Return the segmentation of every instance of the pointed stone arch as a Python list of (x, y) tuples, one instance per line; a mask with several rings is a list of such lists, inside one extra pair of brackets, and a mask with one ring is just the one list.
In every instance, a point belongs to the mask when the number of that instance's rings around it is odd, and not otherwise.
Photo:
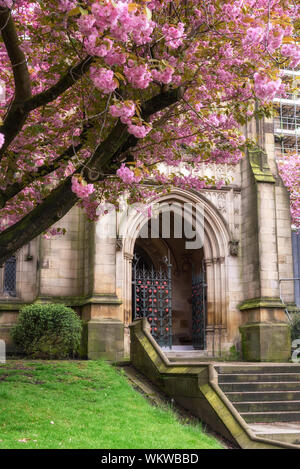
[[(229, 254), (229, 243), (231, 235), (228, 225), (216, 207), (202, 194), (179, 189), (174, 189), (168, 194), (156, 199), (152, 203), (176, 203), (181, 205), (188, 203), (194, 206), (200, 203), (204, 206), (204, 241), (203, 246), (207, 280), (207, 310), (208, 317), (207, 332), (208, 348), (213, 354), (221, 350), (222, 334), (226, 333), (228, 310), (227, 286), (228, 282), (228, 267), (227, 262)], [(127, 326), (131, 321), (131, 313), (132, 309), (131, 298), (132, 263), (135, 243), (141, 229), (150, 220), (146, 211), (133, 211), (129, 215), (126, 224), (118, 234), (123, 240), (123, 247), (117, 257), (117, 276), (124, 278), (123, 282), (117, 280), (117, 284), (122, 285), (122, 292), (124, 321)]]

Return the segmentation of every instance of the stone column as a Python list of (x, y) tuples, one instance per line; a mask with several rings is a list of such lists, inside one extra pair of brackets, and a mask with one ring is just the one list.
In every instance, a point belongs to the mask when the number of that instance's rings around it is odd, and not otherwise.
[(124, 338), (124, 346), (125, 350), (124, 351), (126, 356), (129, 356), (130, 352), (130, 333), (129, 326), (132, 321), (132, 269), (133, 255), (129, 253), (123, 253), (124, 278), (123, 292), (124, 312), (124, 321), (125, 325)]
[(206, 310), (207, 318), (207, 327), (206, 331), (207, 337), (207, 348), (208, 352), (211, 356), (215, 356), (215, 289), (214, 280), (213, 259), (206, 259), (204, 260), (206, 272), (207, 294), (207, 312)]
[(86, 342), (85, 346), (88, 358), (93, 359), (104, 358), (113, 361), (119, 360), (124, 354), (124, 326), (122, 310), (121, 306), (123, 302), (117, 297), (116, 278), (116, 230), (115, 211), (113, 211), (102, 218), (96, 223), (91, 245), (93, 263), (92, 268), (93, 272), (91, 290), (91, 296), (87, 304), (84, 308), (84, 319), (86, 320), (85, 333)]
[[(291, 352), (290, 335), (290, 329), (285, 312), (285, 308), (279, 297), (279, 259), (280, 255), (278, 241), (278, 225), (277, 221), (278, 215), (276, 204), (276, 174), (271, 173), (266, 153), (258, 148), (248, 152), (248, 157), (242, 162), (242, 246), (243, 268), (244, 296), (245, 300), (240, 307), (244, 316), (243, 320), (244, 324), (240, 329), (242, 337), (242, 347), (244, 358), (249, 361), (287, 361), (290, 357)], [(280, 247), (289, 254), (289, 245)]]

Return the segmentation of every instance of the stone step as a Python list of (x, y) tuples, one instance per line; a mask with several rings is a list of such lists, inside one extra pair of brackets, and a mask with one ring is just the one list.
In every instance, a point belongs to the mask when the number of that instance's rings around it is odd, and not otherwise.
[(298, 445), (300, 445), (300, 421), (298, 424), (292, 423), (284, 422), (282, 423), (265, 423), (251, 424), (249, 425), (251, 429), (258, 437), (270, 439), (277, 441)]
[(300, 431), (297, 433), (288, 432), (286, 433), (279, 433), (281, 434), (276, 433), (272, 434), (273, 433), (258, 433), (255, 435), (261, 438), (268, 439), (269, 439), (280, 442), (281, 443), (287, 443), (289, 444), (298, 445), (300, 449)]
[(232, 402), (252, 402), (269, 401), (267, 402), (274, 401), (300, 401), (300, 391), (273, 391), (269, 392), (265, 391), (256, 391), (252, 392), (227, 392), (225, 393), (228, 399)]
[[(235, 408), (240, 414), (247, 424), (251, 424), (263, 427), (260, 435), (274, 435), (274, 440), (290, 442), (299, 442), (300, 418), (300, 365), (283, 364), (261, 365), (227, 365), (216, 365), (215, 368), (218, 373), (218, 382), (220, 387)], [(282, 428), (287, 426), (292, 430), (285, 432)]]
[(300, 412), (300, 401), (269, 401), (255, 402), (249, 401), (251, 402), (232, 402), (235, 408), (240, 412), (277, 412), (296, 411)]
[(185, 357), (178, 357), (168, 356), (167, 354), (167, 357), (170, 362), (181, 363), (201, 363), (209, 361), (211, 361), (211, 358), (207, 357), (189, 357), (191, 356)]
[(300, 373), (274, 373), (270, 374), (219, 374), (219, 383), (240, 382), (295, 382), (300, 381)]
[(284, 412), (241, 412), (240, 414), (243, 419), (248, 423), (281, 422), (300, 422), (300, 412), (290, 411)]
[(295, 382), (238, 382), (220, 383), (221, 388), (225, 393), (230, 392), (240, 392), (263, 391), (300, 391), (300, 380)]
[(284, 364), (274, 365), (276, 364), (268, 365), (252, 365), (246, 364), (244, 365), (219, 365), (215, 366), (216, 369), (219, 375), (224, 374), (261, 374), (284, 373), (300, 373), (300, 364), (290, 364), (282, 365)]

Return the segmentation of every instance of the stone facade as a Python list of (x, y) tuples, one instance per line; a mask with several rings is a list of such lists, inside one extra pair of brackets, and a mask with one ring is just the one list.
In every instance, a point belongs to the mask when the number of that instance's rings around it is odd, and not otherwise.
[[(289, 203), (288, 195), (278, 175), (274, 155), (273, 134), (268, 132), (269, 124), (251, 124), (244, 132), (249, 136), (258, 135), (261, 150), (249, 151), (247, 156), (237, 167), (213, 164), (203, 165), (203, 174), (229, 180), (229, 184), (220, 189), (207, 189), (197, 192), (176, 189), (169, 194), (162, 196), (160, 202), (180, 205), (189, 204), (193, 207), (200, 203), (204, 209), (204, 245), (192, 254), (186, 253), (175, 238), (170, 242), (158, 239), (145, 242), (139, 241), (140, 230), (149, 220), (143, 211), (130, 211), (125, 224), (123, 214), (112, 212), (95, 223), (87, 221), (83, 212), (75, 206), (58, 225), (67, 229), (66, 234), (58, 239), (38, 238), (17, 252), (17, 289), (15, 298), (0, 293), (0, 338), (8, 339), (9, 327), (15, 322), (20, 306), (36, 301), (62, 302), (75, 308), (85, 322), (85, 353), (90, 358), (106, 357), (111, 360), (129, 354), (130, 342), (128, 325), (132, 322), (132, 265), (135, 248), (139, 243), (155, 265), (168, 253), (172, 268), (172, 281), (175, 286), (174, 325), (178, 338), (189, 330), (191, 322), (189, 299), (189, 264), (205, 266), (207, 287), (206, 308), (206, 355), (216, 357), (227, 354), (233, 346), (238, 352), (243, 350), (245, 358), (251, 360), (288, 360), (289, 332), (284, 306), (280, 300), (279, 279), (293, 277), (293, 268)], [(294, 302), (293, 283), (285, 287), (285, 299), (290, 303)], [(266, 350), (265, 343), (271, 340), (278, 336), (282, 353), (278, 352), (274, 343)], [(3, 285), (3, 269), (0, 268), (0, 280)]]

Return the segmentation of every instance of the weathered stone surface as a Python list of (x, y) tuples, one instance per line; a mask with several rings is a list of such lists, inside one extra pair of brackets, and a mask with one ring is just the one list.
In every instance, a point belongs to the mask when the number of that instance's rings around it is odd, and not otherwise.
[(241, 326), (240, 329), (242, 340), (242, 351), (244, 360), (248, 361), (275, 362), (285, 362), (289, 361), (291, 354), (291, 335), (290, 326), (285, 323), (254, 323)]
[(124, 325), (121, 321), (114, 319), (106, 319), (91, 319), (84, 328), (87, 329), (87, 339), (86, 337), (87, 350), (86, 354), (89, 359), (96, 359), (103, 358), (112, 361), (116, 361), (124, 355)]
[[(239, 351), (241, 347), (240, 326), (249, 323), (276, 323), (285, 321), (284, 308), (279, 299), (279, 279), (293, 277), (289, 197), (279, 178), (274, 155), (274, 136), (265, 132), (271, 127), (254, 121), (249, 123), (245, 132), (249, 138), (253, 137), (265, 151), (259, 148), (255, 149), (237, 166), (210, 164), (204, 164), (200, 175), (222, 179), (227, 179), (231, 182), (220, 189), (211, 187), (198, 192), (176, 189), (161, 197), (161, 202), (184, 204), (203, 204), (205, 214), (203, 251), (192, 260), (195, 266), (206, 266), (207, 298), (206, 317), (207, 321), (206, 334), (207, 354), (216, 357), (225, 356), (232, 347)], [(93, 324), (100, 324), (102, 319), (109, 318), (125, 325), (124, 348), (128, 356), (130, 345), (128, 327), (132, 320), (132, 262), (136, 237), (145, 220), (141, 213), (132, 213), (126, 221), (112, 212), (108, 217), (102, 217), (95, 223), (87, 222), (85, 215), (78, 207), (74, 207), (58, 224), (65, 227), (67, 231), (65, 236), (55, 239), (38, 238), (30, 243), (31, 261), (26, 261), (29, 247), (25, 246), (17, 254), (17, 298), (5, 297), (2, 292), (3, 270), (0, 266), (0, 324), (10, 324), (16, 321), (16, 311), (24, 305), (35, 301), (64, 303), (76, 309), (87, 324), (85, 342), (82, 353), (92, 357), (111, 355), (110, 349), (119, 351), (122, 347), (111, 328), (112, 338), (103, 340), (93, 332)], [(191, 283), (182, 273), (182, 256), (177, 244), (173, 242), (173, 280), (173, 331), (185, 334), (192, 322), (190, 301)], [(293, 282), (281, 283), (284, 300), (288, 305), (294, 303)], [(166, 254), (165, 246), (160, 252), (157, 244), (152, 248), (160, 253), (161, 260)]]
[(215, 367), (211, 364), (203, 363), (171, 363), (161, 351), (149, 333), (149, 324), (144, 320), (140, 320), (133, 323), (130, 328), (132, 346), (131, 351), (131, 360), (136, 369), (140, 371), (168, 395), (183, 407), (206, 423), (218, 433), (222, 435), (229, 441), (233, 442), (246, 449), (266, 449), (290, 447), (284, 443), (274, 442), (259, 438), (254, 435), (236, 410), (229, 401), (218, 385), (218, 378)]

